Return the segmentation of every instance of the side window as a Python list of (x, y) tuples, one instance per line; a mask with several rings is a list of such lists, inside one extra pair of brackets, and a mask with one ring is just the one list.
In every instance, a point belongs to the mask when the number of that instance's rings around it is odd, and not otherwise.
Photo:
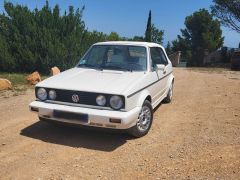
[(152, 62), (152, 66), (155, 67), (156, 67), (157, 64), (163, 64), (167, 65), (168, 63), (167, 59), (162, 49), (158, 47), (153, 47), (151, 48), (150, 49)]

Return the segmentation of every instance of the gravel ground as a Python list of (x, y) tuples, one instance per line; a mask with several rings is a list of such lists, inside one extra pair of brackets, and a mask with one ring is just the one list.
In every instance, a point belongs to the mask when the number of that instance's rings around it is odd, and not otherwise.
[(155, 110), (152, 128), (148, 135), (142, 138), (135, 139), (125, 134), (50, 125), (43, 122), (39, 122), (37, 116), (28, 111), (28, 105), (34, 98), (34, 93), (32, 89), (28, 90), (24, 95), (15, 96), (7, 98), (0, 97), (0, 179), (239, 179), (240, 175), (240, 73), (227, 71), (208, 71), (180, 69), (174, 69), (175, 78), (174, 97), (172, 104), (162, 104)]

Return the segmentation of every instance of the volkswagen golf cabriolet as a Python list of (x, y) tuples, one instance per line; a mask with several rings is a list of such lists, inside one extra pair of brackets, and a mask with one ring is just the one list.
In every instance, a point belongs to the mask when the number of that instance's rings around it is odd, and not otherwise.
[(153, 109), (157, 107), (161, 102), (170, 103), (172, 99), (174, 79), (172, 65), (163, 47), (155, 43), (139, 42), (104, 42), (93, 44), (76, 66), (59, 74), (49, 78), (37, 84), (35, 90), (36, 100), (29, 105), (31, 111), (38, 114), (39, 119), (51, 122), (58, 122), (103, 128), (120, 129), (124, 129), (132, 135), (136, 137), (141, 137), (147, 134), (152, 125), (153, 117)]

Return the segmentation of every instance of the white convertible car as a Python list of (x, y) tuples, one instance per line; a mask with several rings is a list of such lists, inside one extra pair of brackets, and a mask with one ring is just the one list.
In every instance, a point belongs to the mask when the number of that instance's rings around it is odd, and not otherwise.
[(132, 135), (136, 137), (140, 137), (147, 134), (152, 124), (153, 118), (153, 110), (157, 105), (163, 101), (167, 103), (171, 102), (173, 91), (174, 77), (172, 73), (172, 65), (163, 47), (155, 43), (139, 42), (118, 42), (107, 42), (97, 43), (93, 45), (75, 67), (43, 81), (37, 84), (35, 90), (36, 100), (30, 104), (30, 110), (38, 114), (40, 120), (46, 120), (52, 122), (60, 122), (115, 129), (125, 129)]

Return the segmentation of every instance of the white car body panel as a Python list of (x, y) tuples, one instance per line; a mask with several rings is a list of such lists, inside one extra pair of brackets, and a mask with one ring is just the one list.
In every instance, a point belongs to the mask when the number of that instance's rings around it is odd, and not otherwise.
[[(77, 107), (63, 105), (46, 103), (38, 101), (35, 101), (30, 104), (30, 107), (35, 107), (39, 108), (39, 112), (37, 114), (41, 117), (48, 119), (48, 118), (52, 120), (57, 122), (61, 122), (77, 124), (88, 126), (95, 126), (109, 128), (126, 129), (133, 126), (135, 123), (135, 121), (138, 117), (139, 112), (141, 108), (137, 107), (127, 112), (113, 111), (105, 110), (93, 109), (89, 108)], [(71, 121), (59, 118), (54, 118), (53, 116), (53, 112), (54, 110), (58, 110), (66, 112), (88, 114), (89, 116), (89, 121), (85, 123), (80, 122), (77, 120), (71, 120)], [(109, 118), (122, 119), (121, 124), (117, 124), (109, 122)]]
[(60, 74), (49, 78), (36, 85), (39, 87), (50, 87), (58, 89), (74, 90), (78, 91), (79, 90), (89, 92), (105, 93), (112, 94), (122, 94), (125, 89), (136, 81), (140, 79), (144, 76), (144, 72), (133, 72), (135, 73), (128, 72), (108, 70), (103, 70), (103, 71), (92, 69), (77, 68), (73, 68), (71, 69), (61, 73)]
[[(125, 108), (118, 111), (111, 109), (106, 109), (88, 106), (76, 106), (73, 104), (61, 103), (42, 102), (38, 100), (35, 101), (30, 104), (30, 110), (37, 112), (38, 116), (51, 120), (76, 124), (80, 124), (88, 126), (94, 126), (107, 128), (126, 129), (136, 125), (137, 119), (143, 103), (148, 98), (150, 98), (153, 109), (167, 96), (169, 88), (174, 79), (172, 72), (172, 65), (166, 54), (166, 53), (163, 47), (155, 43), (137, 42), (118, 42), (109, 42), (97, 43), (94, 45), (125, 45), (144, 46), (147, 50), (147, 70), (143, 72), (139, 72), (135, 71), (131, 72), (127, 71), (109, 70), (101, 70), (86, 68), (82, 68), (76, 67), (49, 78), (37, 84), (36, 87), (50, 88), (65, 90), (100, 93), (119, 95), (125, 97)], [(157, 47), (162, 49), (168, 61), (168, 65), (163, 69), (153, 70), (150, 53), (150, 47)], [(76, 120), (69, 120), (53, 117), (53, 110), (58, 110), (71, 113), (88, 114), (89, 119), (87, 123), (83, 123)], [(121, 124), (110, 123), (109, 120), (111, 118), (121, 119)]]

